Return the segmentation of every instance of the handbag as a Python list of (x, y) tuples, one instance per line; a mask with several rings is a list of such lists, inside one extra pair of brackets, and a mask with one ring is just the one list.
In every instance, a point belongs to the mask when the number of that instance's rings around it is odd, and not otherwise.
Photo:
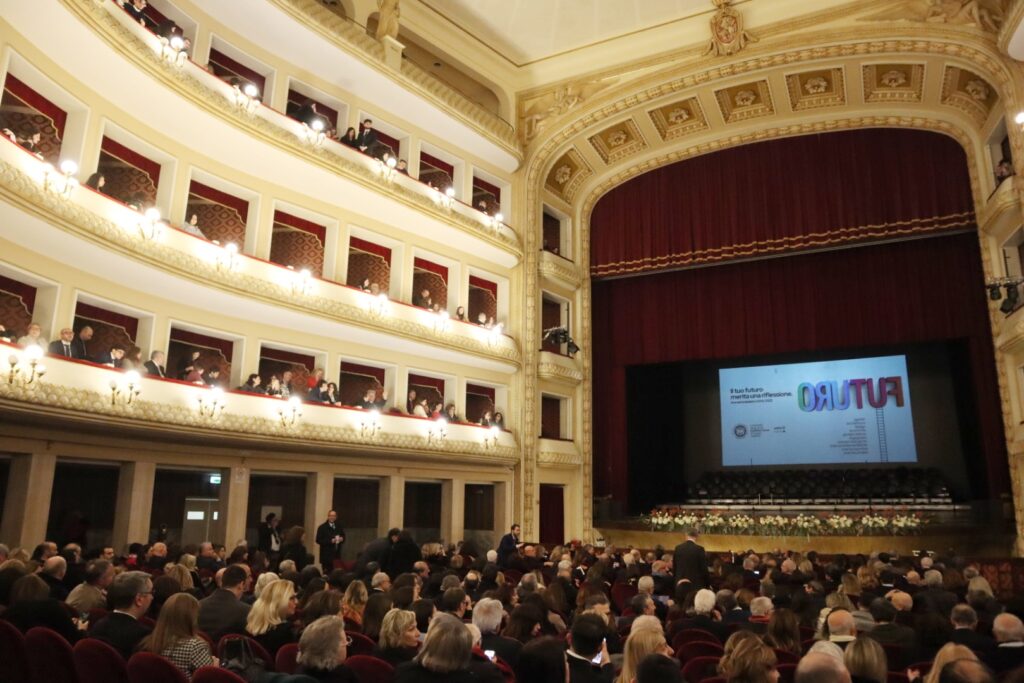
[(266, 673), (265, 664), (255, 653), (247, 638), (232, 638), (222, 643), (218, 653), (222, 668), (226, 669), (239, 676), (249, 683), (257, 683), (262, 676)]

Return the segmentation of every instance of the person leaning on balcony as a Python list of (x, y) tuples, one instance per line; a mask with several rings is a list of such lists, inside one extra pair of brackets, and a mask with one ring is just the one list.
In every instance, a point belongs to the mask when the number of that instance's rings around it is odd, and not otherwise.
[(38, 346), (41, 350), (46, 351), (47, 347), (46, 343), (42, 336), (42, 332), (41, 327), (38, 323), (32, 322), (28, 327), (25, 335), (24, 335), (17, 340), (18, 345), (24, 347), (33, 346)]

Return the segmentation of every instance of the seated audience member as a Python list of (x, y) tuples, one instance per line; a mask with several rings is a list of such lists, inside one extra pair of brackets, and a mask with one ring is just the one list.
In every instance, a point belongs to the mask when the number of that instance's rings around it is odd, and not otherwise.
[(488, 322), (488, 318), (485, 312), (479, 312), (476, 323), (481, 326), (487, 326)]
[(773, 604), (770, 598), (763, 596), (759, 596), (750, 601), (750, 611), (751, 615), (746, 623), (740, 624), (739, 628), (745, 630), (749, 630), (759, 635), (764, 635), (771, 617), (773, 609)]
[(8, 330), (4, 325), (0, 324), (0, 340), (5, 341), (11, 343), (15, 343), (17, 338), (16, 333), (12, 330)]
[(829, 614), (826, 620), (828, 631), (828, 640), (845, 650), (848, 645), (856, 639), (857, 635), (855, 623), (851, 613), (844, 609), (836, 609)]
[(259, 374), (255, 373), (251, 373), (246, 380), (238, 389), (240, 391), (250, 393), (261, 394), (265, 393), (261, 385), (262, 380)]
[(970, 650), (964, 646), (952, 643), (948, 643), (937, 652), (932, 662), (932, 667), (928, 674), (922, 677), (919, 671), (913, 668), (908, 668), (906, 673), (910, 681), (924, 683), (939, 683), (941, 672), (944, 666), (950, 662), (962, 659), (978, 661), (978, 657)]
[(993, 622), (992, 630), (996, 645), (988, 661), (995, 674), (1000, 676), (1005, 673), (1024, 665), (1024, 624), (1019, 617), (1009, 613), (998, 614)]
[(439, 613), (432, 621), (419, 651), (413, 661), (402, 664), (397, 668), (394, 683), (418, 683), (425, 682), (468, 683), (473, 680), (482, 683), (500, 683), (503, 679), (499, 669), (489, 662), (472, 662), (473, 636), (465, 624), (453, 616)]
[(382, 622), (379, 638), (379, 644), (373, 656), (388, 662), (396, 667), (400, 664), (413, 660), (419, 645), (420, 634), (416, 622), (416, 615), (411, 611), (394, 608), (387, 612)]
[(207, 634), (216, 642), (226, 634), (245, 634), (248, 616), (251, 608), (240, 599), (245, 592), (249, 581), (249, 575), (246, 569), (238, 565), (231, 565), (223, 571), (220, 586), (211, 595), (200, 602), (198, 622), (201, 631)]
[(454, 316), (456, 320), (464, 322), (468, 321), (467, 315), (465, 307), (460, 305), (457, 308)]
[(309, 389), (306, 399), (307, 401), (319, 403), (324, 402), (323, 397), (326, 392), (326, 387), (327, 383), (326, 380), (320, 379), (313, 387)]
[(59, 356), (67, 358), (74, 358), (74, 331), (70, 328), (61, 328), (59, 339), (52, 341), (48, 346), (47, 351), (50, 355)]
[(358, 631), (362, 625), (363, 615), (369, 596), (364, 582), (360, 580), (353, 580), (346, 589), (341, 604), (341, 616)]
[[(599, 615), (593, 614), (583, 614), (575, 619), (571, 630), (570, 645), (567, 655), (569, 666), (569, 683), (608, 683), (613, 680), (614, 672), (605, 644), (606, 626)], [(592, 661), (601, 653), (600, 663), (596, 664)]]
[[(942, 667), (938, 680), (942, 683), (994, 683), (995, 680), (991, 672), (985, 665), (978, 661), (968, 660), (959, 660), (948, 663)], [(1020, 673), (1018, 670), (1016, 680), (1019, 680)], [(1002, 679), (1009, 682), (1009, 678)]]
[(165, 365), (166, 359), (164, 352), (160, 351), (153, 351), (149, 360), (145, 362), (144, 366), (147, 374), (163, 378), (167, 377)]
[(91, 626), (88, 633), (90, 637), (103, 640), (119, 651), (126, 660), (130, 658), (142, 640), (150, 634), (150, 629), (138, 621), (146, 614), (153, 599), (153, 584), (148, 574), (138, 571), (130, 571), (116, 576), (108, 591), (108, 604), (114, 611)]
[[(311, 558), (304, 544), (305, 534), (306, 533), (304, 527), (298, 526), (293, 526), (285, 532), (281, 548), (281, 558), (282, 566), (284, 561), (291, 561), (294, 566), (294, 570), (300, 572), (310, 564)], [(280, 571), (283, 573), (284, 569), (280, 567)]]
[(485, 410), (479, 421), (479, 425), (487, 427), (492, 426), (493, 422), (493, 416), (491, 410)]
[(27, 574), (14, 581), (7, 599), (8, 607), (0, 614), (0, 618), (10, 623), (23, 633), (34, 627), (43, 626), (59, 633), (72, 644), (82, 636), (69, 613), (61, 603), (50, 596), (50, 590), (46, 583), (35, 574)]
[(215, 572), (225, 567), (224, 561), (218, 556), (212, 544), (208, 542), (200, 543), (199, 554), (196, 561), (196, 569), (201, 570), (211, 571)]
[(355, 127), (349, 127), (339, 141), (342, 144), (355, 149), (358, 149), (359, 145), (359, 139)]
[(729, 654), (723, 656), (719, 663), (719, 669), (731, 683), (775, 683), (779, 676), (776, 668), (777, 660), (774, 651), (758, 638), (748, 638), (739, 642)]
[(564, 642), (550, 636), (533, 640), (524, 647), (516, 666), (512, 667), (517, 681), (528, 681), (540, 683), (565, 683), (567, 676), (567, 657)]
[(799, 657), (802, 653), (801, 636), (799, 628), (799, 622), (795, 614), (790, 609), (778, 609), (773, 612), (769, 620), (764, 638), (765, 643), (776, 649), (790, 652)]
[(637, 668), (636, 683), (682, 683), (682, 677), (680, 668), (673, 659), (657, 654), (653, 654), (645, 657)]
[(794, 683), (852, 683), (850, 674), (841, 658), (818, 652), (810, 652), (799, 661), (795, 672)]
[(100, 354), (96, 358), (96, 363), (115, 368), (122, 368), (125, 359), (126, 349), (121, 344), (114, 344), (108, 351)]
[(33, 154), (40, 156), (41, 131), (33, 124), (29, 124), (26, 129), (26, 132), (24, 136), (17, 135), (11, 128), (3, 128), (2, 133), (11, 140)]
[(1015, 174), (1012, 164), (1007, 159), (1002, 158), (995, 169), (995, 177), (998, 184)]
[(433, 303), (429, 289), (424, 288), (420, 292), (414, 303), (416, 306), (427, 309), (432, 309)]
[(183, 356), (179, 364), (178, 373), (177, 377), (182, 380), (186, 380), (196, 367), (202, 351), (194, 350)]
[(193, 213), (185, 224), (182, 225), (182, 230), (191, 235), (204, 239), (207, 238), (198, 225), (199, 219), (197, 214)]
[(103, 189), (106, 184), (105, 175), (99, 172), (93, 172), (88, 178), (85, 183), (85, 186), (90, 188), (98, 192), (106, 194)]
[(295, 616), (297, 601), (294, 584), (290, 581), (279, 580), (272, 582), (264, 588), (249, 611), (246, 623), (246, 632), (264, 647), (271, 656), (276, 656), (277, 651), (285, 644), (296, 642), (296, 636), (290, 621)]
[(284, 370), (281, 375), (280, 384), (280, 397), (284, 399), (290, 398), (294, 392), (292, 384), (293, 378), (293, 372), (290, 370)]
[(486, 651), (490, 650), (508, 664), (515, 669), (523, 645), (517, 640), (499, 635), (504, 615), (504, 610), (500, 601), (490, 598), (483, 598), (474, 605), (472, 618), (473, 622), (479, 629), (481, 633), (481, 648)]
[(122, 7), (136, 21), (145, 28), (151, 28), (151, 21), (144, 11), (147, 6), (146, 0), (124, 0)]
[(495, 411), (491, 426), (501, 430), (505, 429), (503, 413)]
[(280, 378), (275, 375), (272, 375), (267, 385), (265, 393), (268, 396), (280, 398), (284, 398), (283, 393), (282, 386)]
[(413, 410), (413, 415), (424, 418), (430, 418), (430, 410), (428, 402), (428, 399), (424, 398), (416, 403)]
[(396, 171), (405, 175), (409, 175), (408, 170), (408, 164), (407, 160), (403, 159), (399, 159), (396, 166)]
[(65, 603), (79, 613), (86, 613), (91, 610), (105, 608), (107, 603), (107, 590), (115, 576), (115, 569), (110, 561), (99, 559), (95, 559), (87, 563), (85, 567), (84, 582), (72, 589)]
[(626, 640), (624, 647), (624, 656), (621, 671), (616, 683), (631, 683), (635, 678), (637, 669), (643, 659), (652, 654), (659, 654), (670, 657), (675, 653), (667, 643), (662, 628), (653, 629), (645, 628), (630, 634)]
[(206, 381), (204, 376), (206, 369), (198, 365), (193, 367), (192, 371), (185, 377), (185, 381), (191, 383), (206, 386)]
[(64, 557), (58, 556), (47, 558), (38, 574), (50, 588), (50, 596), (62, 602), (68, 597), (68, 590), (64, 583), (64, 578), (67, 572), (68, 565)]
[(328, 405), (341, 405), (340, 396), (339, 398), (337, 384), (329, 381), (326, 385), (324, 390), (321, 394), (321, 402)]
[(378, 639), (384, 616), (393, 606), (393, 602), (391, 596), (386, 592), (374, 592), (368, 596), (366, 607), (363, 612), (362, 633), (373, 640)]
[(198, 625), (199, 603), (194, 596), (185, 593), (177, 593), (168, 599), (161, 610), (152, 633), (143, 639), (140, 645), (140, 650), (160, 655), (166, 658), (190, 681), (196, 670), (204, 666), (217, 665), (217, 660), (212, 656), (209, 644), (198, 635)]
[(844, 652), (844, 662), (851, 676), (854, 683), (886, 683), (888, 668), (886, 654), (881, 645), (866, 634), (862, 634), (847, 646)]
[(299, 641), (299, 648), (297, 657), (298, 669), (296, 673), (308, 676), (318, 681), (333, 683), (358, 683), (356, 676), (345, 664), (347, 657), (347, 646), (351, 640), (345, 633), (343, 620), (337, 616), (324, 616), (308, 625), (304, 630)]
[(42, 337), (42, 330), (38, 323), (32, 322), (28, 327), (25, 335), (24, 335), (17, 340), (17, 344), (22, 347), (35, 346), (39, 347), (44, 353), (47, 349), (47, 345), (45, 341)]
[(460, 421), (455, 404), (454, 403), (450, 403), (444, 408), (443, 415), (448, 422), (453, 423)]
[(223, 381), (220, 376), (221, 372), (220, 367), (215, 365), (209, 369), (203, 378), (203, 382), (208, 386), (216, 386), (218, 387), (222, 385)]
[(908, 652), (916, 646), (916, 637), (914, 629), (895, 622), (897, 611), (896, 607), (884, 598), (877, 598), (871, 602), (871, 614), (877, 625), (867, 634), (883, 645), (895, 645), (903, 648)]
[(364, 409), (371, 409), (382, 410), (386, 404), (386, 390), (382, 388), (379, 399), (377, 389), (368, 389), (357, 406)]
[(992, 638), (977, 632), (978, 617), (976, 612), (971, 606), (964, 604), (958, 604), (952, 610), (950, 620), (954, 629), (950, 637), (950, 642), (965, 645), (985, 660), (989, 659), (996, 644)]

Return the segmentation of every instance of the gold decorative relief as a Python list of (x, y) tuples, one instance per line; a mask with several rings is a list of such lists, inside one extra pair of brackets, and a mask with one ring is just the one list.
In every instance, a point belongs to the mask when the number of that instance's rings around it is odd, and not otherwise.
[(644, 149), (647, 145), (634, 120), (631, 118), (610, 127), (590, 137), (589, 141), (605, 163), (613, 163), (632, 155)]
[(846, 103), (846, 97), (844, 71), (842, 67), (829, 68), (787, 75), (786, 78), (791, 107), (795, 111), (842, 105)]
[(703, 110), (697, 98), (691, 97), (687, 99), (670, 103), (647, 112), (663, 141), (670, 141), (691, 133), (706, 129), (709, 127)]
[(922, 102), (924, 75), (925, 68), (923, 64), (871, 64), (863, 66), (864, 97), (866, 102)]
[(575, 81), (531, 95), (521, 97), (519, 106), (520, 134), (524, 142), (528, 143), (547, 127), (551, 119), (556, 118), (577, 108), (595, 94), (616, 83), (618, 78)]
[(759, 117), (774, 114), (774, 107), (767, 79), (714, 91), (725, 123), (733, 123)]
[(883, 10), (864, 17), (864, 21), (889, 21), (898, 20), (960, 25), (971, 25), (993, 33), (998, 32), (1005, 19), (1008, 0), (898, 0)]
[(986, 121), (993, 106), (999, 98), (998, 93), (985, 79), (970, 71), (956, 66), (947, 65), (945, 69), (941, 97), (942, 103), (953, 107), (965, 113), (973, 119), (980, 125)]
[(560, 196), (566, 201), (571, 202), (580, 186), (593, 172), (577, 149), (573, 147), (564, 154), (552, 165), (546, 180), (546, 187), (554, 193)]
[(756, 42), (757, 38), (743, 29), (742, 15), (731, 6), (733, 0), (711, 0), (718, 9), (710, 19), (711, 38), (704, 54), (713, 54), (717, 56), (726, 56), (734, 54), (742, 50), (748, 42)]

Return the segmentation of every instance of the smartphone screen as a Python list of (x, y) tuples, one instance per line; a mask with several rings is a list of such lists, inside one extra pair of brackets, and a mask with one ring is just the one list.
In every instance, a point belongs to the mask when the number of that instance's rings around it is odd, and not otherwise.
[(602, 656), (604, 648), (606, 645), (606, 638), (602, 643), (602, 650), (597, 653), (595, 657), (591, 660), (593, 664), (599, 665), (601, 664)]
[(484, 650), (484, 654), (493, 662), (495, 658), (495, 651), (493, 650)]

